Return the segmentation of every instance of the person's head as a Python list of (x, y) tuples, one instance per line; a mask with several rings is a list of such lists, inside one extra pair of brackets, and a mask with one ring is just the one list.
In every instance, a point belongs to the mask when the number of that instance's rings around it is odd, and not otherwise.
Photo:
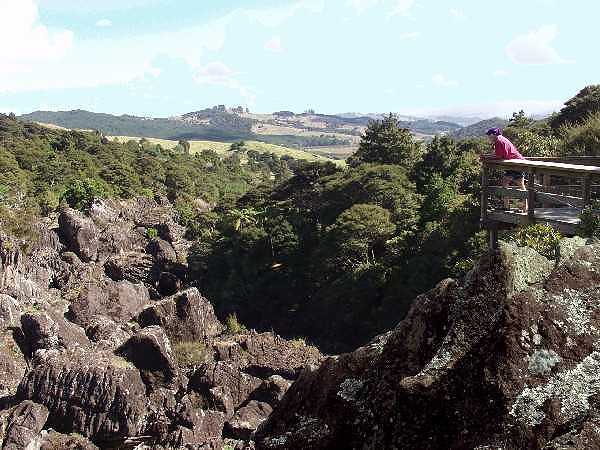
[(502, 135), (502, 131), (501, 128), (495, 127), (494, 128), (490, 128), (486, 133), (488, 137), (489, 140), (493, 143), (497, 140), (500, 135)]

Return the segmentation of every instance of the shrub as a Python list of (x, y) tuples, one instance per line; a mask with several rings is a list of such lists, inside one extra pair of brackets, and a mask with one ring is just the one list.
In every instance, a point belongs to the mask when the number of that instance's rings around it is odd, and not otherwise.
[(158, 232), (156, 228), (151, 228), (153, 227), (146, 229), (146, 236), (150, 239), (154, 239), (158, 237)]
[(228, 333), (233, 335), (242, 333), (247, 332), (247, 328), (242, 324), (238, 321), (237, 316), (235, 313), (228, 315), (225, 322), (227, 329)]
[(535, 250), (542, 255), (550, 259), (555, 259), (559, 242), (562, 237), (560, 233), (547, 224), (534, 224), (519, 227), (514, 233), (511, 240), (520, 247), (529, 247)]
[(178, 343), (173, 346), (174, 355), (178, 363), (182, 367), (191, 367), (200, 365), (205, 361), (208, 355), (208, 348), (201, 342), (194, 341), (192, 342), (182, 342)]
[(578, 226), (577, 232), (580, 236), (587, 237), (595, 237), (600, 238), (600, 217), (594, 213), (594, 206), (587, 206), (582, 212), (579, 217), (580, 218), (580, 222)]
[(562, 153), (565, 155), (575, 155), (598, 156), (600, 145), (600, 112), (589, 115), (586, 120), (580, 125), (576, 126), (566, 126), (560, 129), (563, 137), (563, 146)]
[(66, 201), (69, 206), (75, 209), (82, 210), (88, 209), (96, 198), (102, 198), (108, 196), (108, 189), (98, 180), (88, 178), (72, 180), (66, 188), (60, 198), (61, 202)]

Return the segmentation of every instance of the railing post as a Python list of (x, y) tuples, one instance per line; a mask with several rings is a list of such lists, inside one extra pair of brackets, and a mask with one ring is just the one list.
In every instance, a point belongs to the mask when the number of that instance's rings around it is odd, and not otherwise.
[(484, 226), (486, 226), (487, 222), (488, 196), (488, 189), (487, 191), (488, 183), (488, 179), (489, 169), (484, 160), (482, 169), (481, 190), (481, 221)]
[[(551, 183), (551, 177), (548, 173), (544, 173), (542, 176), (542, 182), (544, 190), (544, 192), (548, 192), (548, 188), (550, 187)], [(542, 205), (543, 208), (547, 208), (551, 205), (547, 202), (543, 202)]]
[(587, 174), (584, 178), (583, 183), (583, 204), (584, 208), (590, 204), (591, 200), (591, 175)]
[(535, 175), (536, 171), (533, 168), (529, 170), (529, 178), (527, 183), (528, 199), (528, 209), (527, 207), (528, 223), (531, 224), (535, 224)]

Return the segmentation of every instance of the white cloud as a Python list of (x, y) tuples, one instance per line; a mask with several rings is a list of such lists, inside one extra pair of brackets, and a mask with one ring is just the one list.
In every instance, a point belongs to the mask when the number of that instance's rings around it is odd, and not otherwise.
[(50, 30), (39, 21), (39, 14), (37, 6), (33, 0), (3, 0), (0, 4), (0, 42), (11, 44), (2, 46), (2, 65), (0, 65), (0, 76), (7, 73), (17, 73), (26, 69), (33, 63), (42, 63), (60, 60), (71, 50), (74, 40), (73, 33), (68, 30)]
[(399, 35), (400, 40), (413, 40), (418, 38), (421, 34), (420, 32), (406, 32)]
[(466, 18), (464, 11), (455, 8), (451, 8), (450, 10), (450, 14), (454, 19), (459, 20), (465, 20)]
[(278, 27), (297, 14), (303, 11), (314, 13), (320, 13), (324, 10), (325, 4), (325, 0), (298, 0), (290, 4), (283, 6), (266, 9), (248, 10), (244, 10), (243, 13), (250, 19), (257, 22), (266, 27)]
[(453, 87), (458, 86), (458, 82), (453, 80), (448, 79), (445, 75), (441, 74), (435, 74), (432, 78), (433, 85), (434, 84), (438, 86), (449, 87)]
[(239, 93), (246, 101), (249, 106), (253, 105), (255, 101), (255, 94), (238, 80), (236, 72), (224, 63), (220, 61), (213, 61), (198, 69), (195, 81), (200, 84), (216, 85), (226, 87), (230, 89), (237, 90)]
[(96, 22), (96, 26), (99, 27), (104, 28), (113, 26), (112, 25), (112, 21), (108, 19), (101, 19)]
[(388, 18), (399, 15), (402, 16), (409, 16), (411, 9), (415, 6), (416, 0), (395, 0), (395, 4), (388, 16)]
[(283, 51), (283, 47), (280, 36), (274, 36), (265, 43), (264, 48), (266, 50), (275, 53), (280, 53)]
[(506, 48), (507, 53), (514, 63), (532, 65), (559, 64), (568, 62), (560, 56), (556, 50), (551, 45), (557, 36), (558, 30), (557, 25), (547, 25), (526, 34), (518, 36), (510, 42)]
[(500, 69), (493, 71), (493, 76), (497, 78), (500, 78), (507, 77), (509, 74), (506, 70)]
[(351, 6), (356, 12), (359, 15), (363, 14), (364, 12), (378, 4), (379, 0), (348, 0), (347, 4)]

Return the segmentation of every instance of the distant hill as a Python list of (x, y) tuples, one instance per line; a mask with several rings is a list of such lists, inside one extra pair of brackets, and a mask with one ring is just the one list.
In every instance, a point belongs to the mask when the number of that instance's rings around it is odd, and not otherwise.
[(189, 113), (179, 117), (167, 118), (149, 118), (126, 115), (117, 116), (109, 114), (89, 112), (84, 110), (62, 111), (55, 112), (47, 111), (38, 111), (21, 116), (22, 120), (51, 124), (70, 129), (92, 129), (101, 131), (104, 135), (142, 137), (147, 137), (172, 140), (210, 140), (224, 142), (233, 142), (241, 140), (254, 140), (274, 144), (300, 148), (333, 145), (347, 145), (349, 141), (335, 136), (323, 135), (316, 135), (304, 136), (292, 134), (270, 135), (255, 134), (252, 130), (253, 120), (240, 115), (221, 110), (210, 109)]
[(497, 117), (495, 118), (487, 119), (457, 130), (451, 133), (452, 137), (458, 140), (465, 139), (473, 137), (480, 137), (485, 136), (486, 131), (491, 128), (496, 127), (504, 128), (508, 124), (508, 120), (502, 119)]

